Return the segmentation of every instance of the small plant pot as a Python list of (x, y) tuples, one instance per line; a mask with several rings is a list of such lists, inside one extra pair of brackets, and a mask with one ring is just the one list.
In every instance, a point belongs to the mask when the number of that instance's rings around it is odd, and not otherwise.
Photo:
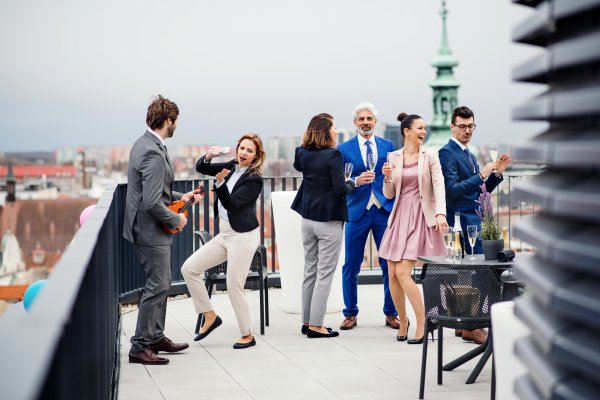
[(496, 260), (498, 252), (502, 251), (504, 247), (504, 242), (503, 238), (498, 240), (482, 240), (483, 251), (485, 260)]

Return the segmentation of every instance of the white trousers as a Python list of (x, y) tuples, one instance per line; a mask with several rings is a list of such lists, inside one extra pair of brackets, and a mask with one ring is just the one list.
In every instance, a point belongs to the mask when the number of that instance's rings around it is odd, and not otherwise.
[(203, 272), (227, 260), (228, 261), (226, 277), (227, 291), (234, 310), (241, 334), (245, 336), (251, 334), (251, 321), (249, 307), (244, 287), (255, 252), (260, 242), (260, 227), (250, 232), (240, 233), (233, 230), (227, 220), (219, 219), (221, 230), (219, 234), (189, 257), (182, 266), (182, 274), (192, 297), (196, 312), (201, 313), (212, 311), (214, 308), (211, 302), (202, 277)]

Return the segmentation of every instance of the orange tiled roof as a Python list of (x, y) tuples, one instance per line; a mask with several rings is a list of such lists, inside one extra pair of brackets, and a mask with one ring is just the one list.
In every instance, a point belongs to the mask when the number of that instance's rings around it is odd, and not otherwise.
[[(75, 177), (77, 173), (77, 168), (73, 166), (40, 166), (35, 165), (31, 166), (11, 166), (16, 179), (21, 180), (25, 178), (41, 178), (44, 174), (49, 178), (56, 178)], [(0, 169), (0, 177), (6, 177), (8, 173), (8, 167), (3, 165)]]

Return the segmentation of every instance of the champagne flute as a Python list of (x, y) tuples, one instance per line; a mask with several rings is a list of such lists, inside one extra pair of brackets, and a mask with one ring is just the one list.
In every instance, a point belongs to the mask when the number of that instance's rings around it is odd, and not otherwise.
[(451, 246), (450, 242), (453, 235), (452, 228), (448, 226), (444, 226), (442, 229), (442, 234), (444, 242), (446, 249), (446, 256), (445, 261), (447, 262), (451, 262), (452, 258), (450, 257), (449, 250), (451, 251), (452, 246)]
[(455, 236), (452, 230), (452, 228), (449, 229), (451, 229), (448, 235), (448, 240), (449, 248), (452, 257), (450, 263), (454, 264), (456, 263), (455, 256), (454, 245), (455, 247)]
[(372, 153), (368, 153), (370, 154), (367, 154), (367, 167), (370, 172), (374, 172), (376, 164)]
[(353, 164), (351, 163), (346, 163), (345, 166), (345, 178), (346, 180), (350, 179), (353, 169)]
[[(498, 157), (498, 143), (491, 143), (490, 146), (490, 155), (492, 159), (492, 161), (496, 161)], [(493, 173), (496, 173), (498, 171), (493, 171)]]
[[(392, 154), (393, 154), (392, 152), (388, 152), (387, 155), (387, 161), (388, 165), (392, 168), (392, 172), (394, 168), (394, 158)], [(389, 182), (393, 182), (392, 174), (390, 174)]]
[(477, 236), (477, 228), (479, 228), (475, 225), (469, 225), (471, 226), (467, 226), (467, 230), (469, 242), (470, 246), (471, 246), (472, 254), (471, 258), (468, 260), (474, 260), (478, 259), (474, 257), (474, 247), (476, 242)]

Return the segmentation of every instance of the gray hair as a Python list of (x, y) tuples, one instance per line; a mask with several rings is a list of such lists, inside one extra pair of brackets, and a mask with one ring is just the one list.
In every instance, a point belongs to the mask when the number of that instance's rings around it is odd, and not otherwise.
[(368, 111), (372, 114), (375, 119), (377, 119), (377, 116), (378, 112), (374, 105), (368, 102), (364, 102), (359, 104), (354, 108), (353, 113), (353, 120), (356, 120), (358, 115), (360, 111)]

